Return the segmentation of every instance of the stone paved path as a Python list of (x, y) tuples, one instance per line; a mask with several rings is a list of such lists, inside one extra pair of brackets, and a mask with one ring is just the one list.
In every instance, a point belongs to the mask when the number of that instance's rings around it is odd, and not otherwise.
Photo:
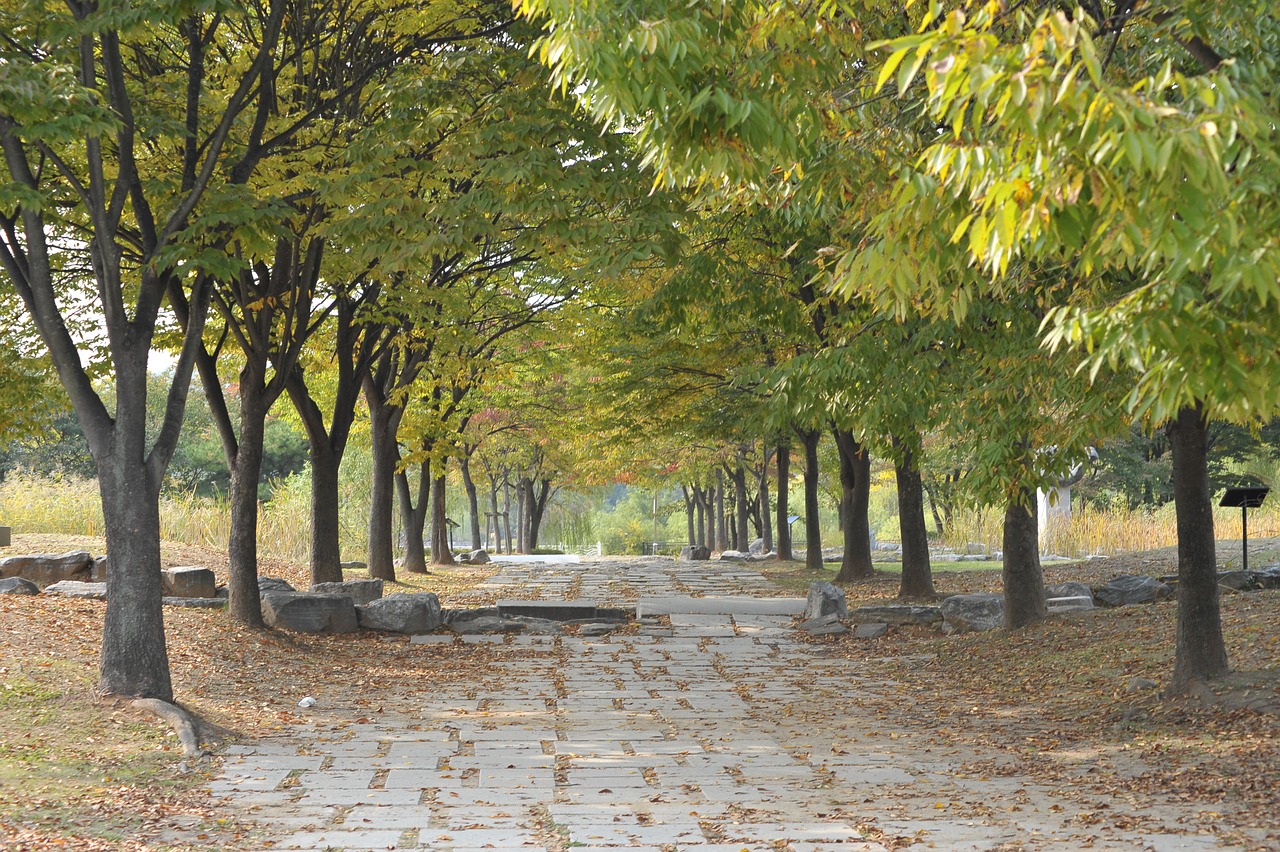
[[(463, 683), (442, 683), (419, 699), (413, 712), (350, 726), (329, 737), (330, 723), (359, 715), (357, 707), (315, 707), (316, 726), (232, 750), (213, 791), (271, 827), (271, 848), (321, 850), (651, 850), (657, 852), (884, 850), (893, 838), (915, 838), (915, 848), (950, 850), (1226, 850), (1212, 837), (1183, 834), (1175, 811), (1098, 801), (1112, 816), (1091, 828), (1075, 818), (1083, 804), (1017, 775), (972, 779), (956, 771), (983, 753), (914, 745), (908, 735), (887, 734), (859, 706), (910, 694), (892, 683), (867, 681), (847, 663), (821, 656), (820, 647), (796, 641), (787, 615), (676, 614), (669, 628), (642, 628), (641, 635), (595, 638), (523, 636), (498, 639), (539, 653), (510, 655), (496, 686), (480, 691)], [(504, 597), (599, 598), (603, 604), (625, 603), (619, 593), (738, 595), (767, 591), (767, 581), (746, 567), (649, 562), (561, 565), (545, 573), (530, 565), (508, 565), (490, 583)], [(819, 685), (836, 686), (849, 704), (816, 731), (804, 712)]]

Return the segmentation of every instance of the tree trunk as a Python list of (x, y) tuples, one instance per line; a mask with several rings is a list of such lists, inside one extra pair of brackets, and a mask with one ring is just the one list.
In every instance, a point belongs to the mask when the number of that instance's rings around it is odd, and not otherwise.
[(472, 551), (484, 549), (480, 528), (477, 488), (470, 474), (470, 453), (464, 453), (460, 460), (460, 466), (464, 488), (468, 503), (468, 509), (470, 521), (469, 525)]
[(695, 523), (695, 539), (693, 543), (698, 546), (706, 546), (708, 540), (706, 534), (706, 496), (701, 487), (695, 484), (693, 488), (693, 494), (694, 510), (696, 514)]
[(513, 553), (513, 543), (510, 513), (511, 509), (509, 472), (504, 472), (504, 478), (502, 487), (504, 503), (503, 512), (503, 524), (505, 532), (506, 546), (506, 551), (508, 554)]
[(535, 551), (539, 545), (540, 528), (551, 493), (551, 479), (540, 479), (535, 487), (533, 480), (529, 480), (528, 486), (529, 490), (527, 508), (529, 518), (528, 527), (527, 543), (530, 552)]
[(424, 460), (419, 466), (418, 499), (415, 505), (409, 483), (407, 470), (396, 472), (396, 487), (401, 508), (402, 528), (405, 536), (404, 559), (404, 568), (408, 573), (427, 574), (424, 534), (428, 508), (431, 477), (429, 460)]
[(1175, 665), (1170, 691), (1175, 693), (1186, 692), (1192, 684), (1221, 676), (1229, 672), (1229, 664), (1222, 633), (1212, 504), (1207, 472), (1207, 423), (1199, 406), (1182, 408), (1167, 428), (1172, 454), (1172, 473), (1178, 540), (1178, 609)]
[(722, 552), (727, 549), (729, 545), (728, 538), (727, 521), (725, 509), (725, 488), (723, 470), (718, 467), (716, 471), (715, 504), (716, 533), (715, 537), (717, 550)]
[(1036, 498), (1033, 489), (1023, 487), (1010, 497), (1006, 510), (1003, 534), (1003, 573), (1006, 625), (1009, 629), (1017, 629), (1042, 618), (1048, 613), (1039, 554)]
[(696, 546), (695, 516), (694, 499), (688, 486), (682, 483), (681, 486), (687, 522), (687, 542), (690, 547)]
[(819, 570), (823, 568), (821, 535), (819, 513), (819, 473), (818, 444), (822, 434), (817, 430), (800, 433), (805, 452), (804, 488), (805, 498), (806, 567), (811, 570)]
[(521, 554), (528, 554), (527, 535), (527, 492), (525, 486), (526, 479), (522, 478), (518, 479), (515, 486), (517, 510), (516, 525), (516, 544), (517, 552)]
[(901, 458), (895, 466), (902, 552), (902, 573), (899, 598), (934, 598), (935, 590), (932, 581), (927, 529), (924, 512), (922, 480), (913, 451), (899, 443)]
[(744, 459), (740, 450), (736, 466), (731, 476), (734, 487), (735, 513), (736, 524), (735, 529), (736, 546), (739, 551), (748, 552), (750, 543), (748, 524), (749, 520), (749, 510), (746, 481), (747, 477)]
[(158, 477), (153, 477), (144, 461), (130, 462), (113, 454), (95, 460), (103, 509), (107, 552), (111, 567), (107, 575), (107, 598), (99, 665), (99, 690), (102, 694), (173, 700), (164, 631), (162, 600)]
[(451, 565), (456, 564), (449, 545), (449, 533), (447, 521), (446, 490), (447, 481), (445, 470), (446, 464), (442, 462), (439, 474), (433, 481), (431, 492), (432, 542), (432, 563), (439, 565)]
[(491, 479), (490, 486), (490, 497), (494, 547), (496, 553), (501, 553), (503, 550), (501, 519), (498, 496), (499, 488), (496, 480)]
[(833, 436), (837, 445), (845, 509), (842, 525), (844, 545), (843, 562), (834, 582), (845, 583), (872, 576), (874, 572), (870, 547), (869, 510), (871, 460), (868, 452), (848, 431), (833, 429)]
[(762, 553), (771, 553), (774, 549), (774, 539), (771, 521), (771, 511), (768, 486), (769, 452), (767, 444), (762, 444), (762, 451), (764, 455), (758, 480), (758, 494), (759, 512), (761, 521)]
[(367, 561), (369, 577), (395, 582), (393, 505), (395, 486), (395, 468), (399, 458), (396, 435), (402, 409), (385, 401), (371, 379), (365, 380), (366, 400), (369, 410), (372, 450), (371, 496), (368, 530)]
[(789, 518), (789, 481), (790, 447), (786, 445), (778, 445), (776, 452), (778, 486), (776, 503), (777, 519), (777, 557), (781, 560), (790, 560), (794, 559)]
[(339, 471), (341, 456), (332, 450), (328, 440), (317, 441), (309, 438), (309, 455), (311, 470), (311, 583), (342, 582), (339, 525), (340, 512), (339, 499)]
[(234, 457), (228, 460), (231, 468), (230, 498), (230, 528), (228, 548), (228, 612), (234, 621), (250, 627), (264, 627), (258, 582), (257, 543), (259, 509), (258, 490), (262, 466), (266, 411), (261, 374), (246, 368), (240, 374), (240, 428)]

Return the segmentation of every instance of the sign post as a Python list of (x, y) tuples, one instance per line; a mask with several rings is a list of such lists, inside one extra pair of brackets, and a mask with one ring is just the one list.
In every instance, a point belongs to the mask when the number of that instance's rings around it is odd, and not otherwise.
[(1248, 571), (1247, 532), (1247, 512), (1249, 508), (1259, 508), (1269, 492), (1269, 488), (1265, 486), (1244, 486), (1229, 488), (1225, 491), (1219, 505), (1223, 507), (1240, 507), (1242, 514), (1242, 570)]

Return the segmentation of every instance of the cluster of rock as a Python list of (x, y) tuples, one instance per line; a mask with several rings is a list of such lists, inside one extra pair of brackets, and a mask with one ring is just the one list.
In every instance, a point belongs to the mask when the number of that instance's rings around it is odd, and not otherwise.
[[(953, 595), (942, 600), (939, 605), (874, 605), (848, 609), (843, 591), (828, 582), (814, 582), (811, 587), (800, 629), (813, 636), (846, 634), (852, 624), (858, 638), (875, 638), (885, 634), (891, 625), (938, 624), (943, 632), (950, 634), (993, 630), (1005, 626), (1004, 595), (991, 593)], [(1046, 586), (1046, 603), (1050, 614), (1092, 610), (1097, 607), (1118, 607), (1148, 603), (1175, 598), (1176, 578), (1158, 578), (1126, 574), (1094, 588), (1078, 581)], [(1257, 571), (1220, 573), (1219, 580), (1223, 587), (1243, 591), (1280, 587), (1280, 566), (1272, 566)]]
[(431, 633), (446, 629), (461, 635), (519, 633), (553, 634), (563, 632), (566, 625), (577, 625), (579, 635), (604, 635), (631, 619), (626, 610), (601, 608), (590, 602), (500, 602), (497, 606), (468, 609), (443, 609), (434, 593), (397, 593), (384, 597), (382, 580), (357, 580), (313, 585), (307, 592), (298, 592), (281, 580), (265, 577), (261, 582), (264, 620), (271, 626), (306, 633), (347, 633), (362, 629), (414, 635)]
[[(62, 554), (34, 554), (0, 558), (0, 594), (36, 595), (42, 593), (50, 595), (101, 600), (106, 599), (108, 564), (106, 556), (92, 557), (88, 551), (74, 551)], [(162, 576), (164, 603), (168, 605), (219, 607), (225, 605), (225, 590), (217, 587), (214, 573), (206, 568), (195, 566), (179, 566), (164, 570)]]
[(456, 561), (460, 564), (469, 564), (474, 565), (491, 563), (491, 558), (487, 551), (483, 549), (477, 549), (457, 556)]

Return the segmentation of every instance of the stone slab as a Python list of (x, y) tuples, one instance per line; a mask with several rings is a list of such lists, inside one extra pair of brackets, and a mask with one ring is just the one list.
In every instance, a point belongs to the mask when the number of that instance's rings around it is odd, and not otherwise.
[(567, 621), (577, 619), (593, 619), (597, 618), (598, 602), (590, 600), (559, 601), (555, 600), (519, 600), (508, 599), (497, 601), (498, 614), (504, 617), (524, 616), (559, 621)]
[(741, 596), (691, 597), (664, 596), (660, 597), (641, 597), (637, 604), (637, 616), (684, 614), (710, 614), (733, 615), (741, 614), (762, 615), (797, 615), (803, 613), (806, 603), (806, 598), (770, 598)]

